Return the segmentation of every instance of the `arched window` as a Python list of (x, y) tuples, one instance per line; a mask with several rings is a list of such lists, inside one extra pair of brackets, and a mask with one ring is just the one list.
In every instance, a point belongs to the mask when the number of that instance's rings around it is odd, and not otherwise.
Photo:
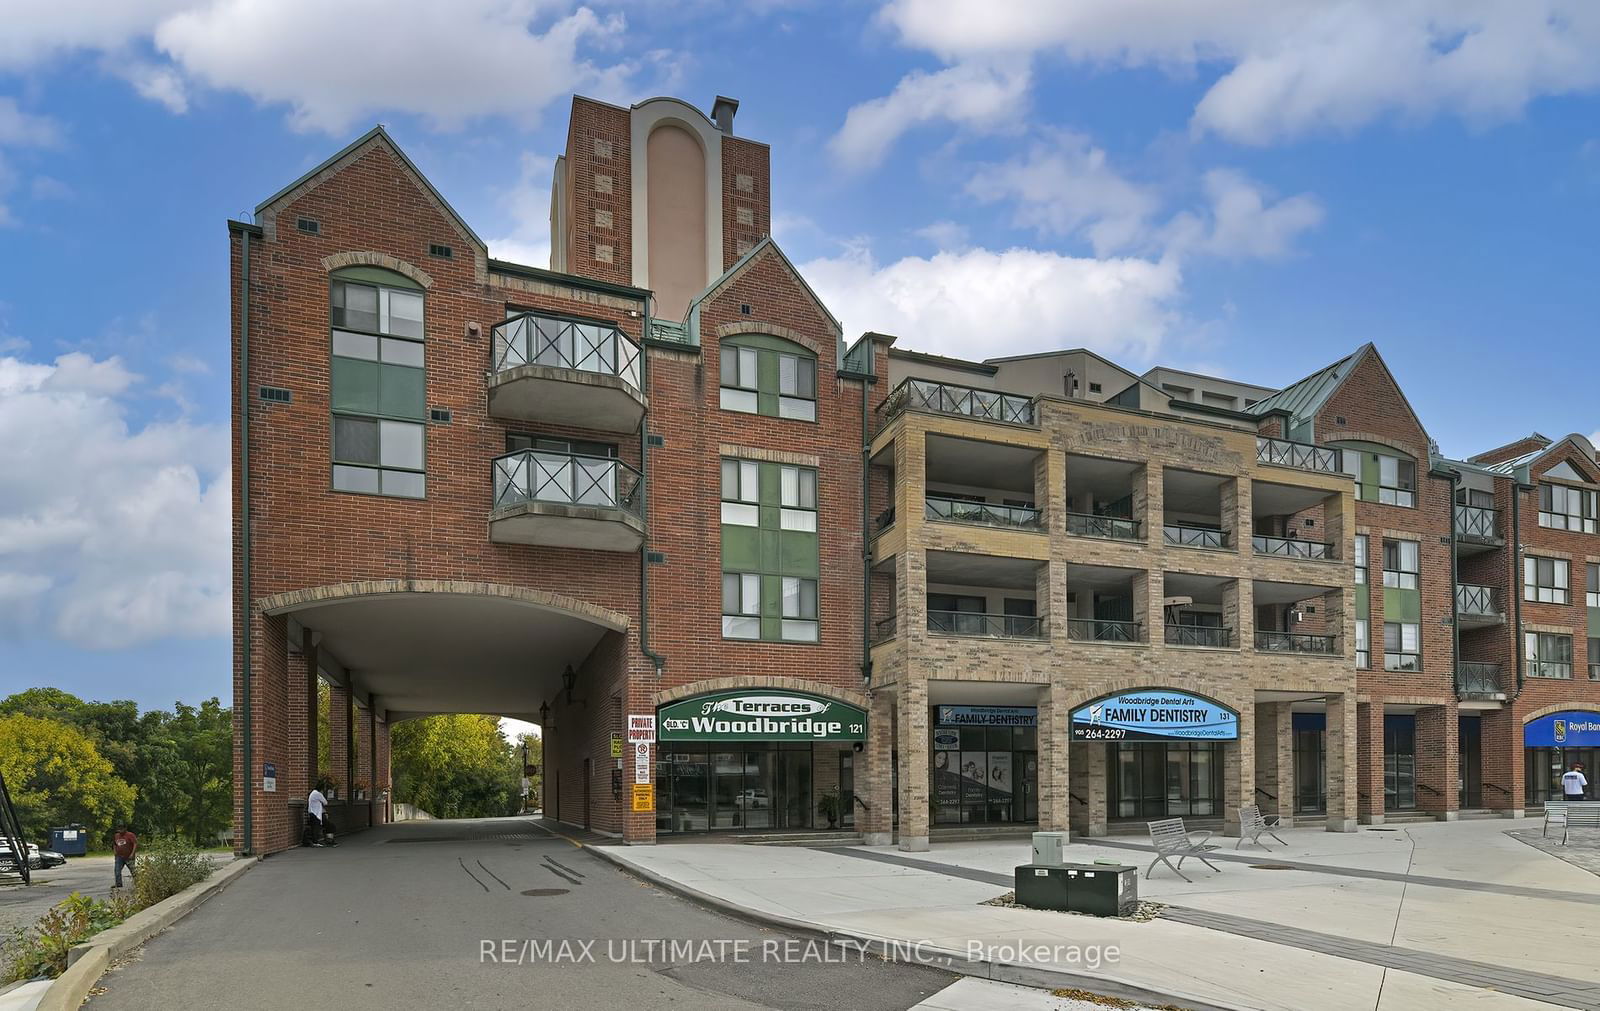
[(1417, 485), (1417, 465), (1413, 458), (1392, 448), (1378, 444), (1353, 441), (1328, 443), (1340, 449), (1345, 471), (1354, 477), (1356, 497), (1361, 500), (1415, 508)]
[(721, 407), (726, 410), (808, 421), (816, 421), (817, 377), (817, 359), (809, 349), (788, 340), (764, 334), (747, 334), (727, 338), (720, 342)]
[(400, 273), (363, 265), (335, 271), (330, 280), (332, 446), (332, 488), (337, 491), (420, 498), (425, 496), (425, 435), (426, 401), (424, 294), (420, 285)]

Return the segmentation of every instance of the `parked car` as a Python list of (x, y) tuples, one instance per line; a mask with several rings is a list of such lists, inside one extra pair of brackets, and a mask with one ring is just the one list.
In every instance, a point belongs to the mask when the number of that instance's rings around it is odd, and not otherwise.
[[(66, 863), (66, 857), (58, 852), (42, 849), (35, 844), (27, 843), (26, 848), (29, 867), (36, 870), (52, 868)], [(5, 841), (0, 840), (0, 869), (15, 870), (16, 862), (9, 844)]]

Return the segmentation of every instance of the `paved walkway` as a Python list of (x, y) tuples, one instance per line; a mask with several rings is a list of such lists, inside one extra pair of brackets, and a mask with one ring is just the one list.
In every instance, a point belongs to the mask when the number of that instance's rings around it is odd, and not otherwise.
[(1600, 832), (1589, 830), (1572, 830), (1566, 846), (1561, 844), (1561, 829), (1557, 827), (1547, 832), (1537, 828), (1514, 831), (1511, 836), (1547, 854), (1589, 871), (1600, 876)]
[(929, 853), (905, 854), (891, 848), (799, 849), (699, 844), (609, 849), (625, 862), (753, 910), (865, 936), (928, 941), (959, 952), (976, 945), (1042, 941), (1120, 946), (1119, 960), (1094, 967), (1072, 957), (1020, 960), (1215, 1006), (1261, 1008), (1571, 1007), (1600, 1009), (1600, 965), (1591, 960), (1552, 971), (1551, 938), (1592, 935), (1600, 888), (1591, 873), (1512, 839), (1505, 820), (1411, 825), (1399, 831), (1338, 834), (1303, 828), (1282, 833), (1289, 845), (1225, 851), (1219, 873), (1197, 865), (1192, 885), (1160, 869), (1153, 880), (1141, 875), (1148, 860), (1129, 839), (1074, 843), (1068, 857), (1085, 862), (1103, 857), (1140, 863), (1141, 897), (1167, 905), (1163, 915), (1146, 924), (979, 904), (1010, 888), (1012, 867), (1030, 859), (1026, 840), (939, 844)]

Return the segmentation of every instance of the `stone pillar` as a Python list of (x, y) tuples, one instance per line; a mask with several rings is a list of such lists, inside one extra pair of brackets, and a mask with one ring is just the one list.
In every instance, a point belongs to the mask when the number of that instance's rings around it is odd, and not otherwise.
[(1240, 834), (1239, 807), (1256, 803), (1255, 784), (1255, 709), (1253, 695), (1239, 702), (1239, 738), (1231, 745), (1224, 745), (1224, 834), (1236, 837)]
[(1362, 824), (1382, 825), (1384, 820), (1384, 731), (1383, 708), (1382, 703), (1360, 703), (1357, 707), (1357, 735), (1356, 746), (1358, 750), (1357, 777), (1358, 816)]
[(1108, 761), (1111, 745), (1097, 742), (1092, 742), (1085, 745), (1088, 757), (1087, 766), (1087, 791), (1084, 795), (1087, 801), (1087, 835), (1091, 837), (1102, 837), (1108, 834), (1108, 797), (1109, 793), (1108, 776), (1111, 772)]
[(1038, 822), (1040, 830), (1069, 832), (1071, 818), (1069, 744), (1069, 697), (1065, 689), (1050, 684), (1041, 688), (1038, 700), (1037, 756)]
[(331, 684), (329, 710), (329, 768), (321, 772), (340, 790), (339, 797), (347, 797), (353, 757), (350, 738), (350, 713), (351, 699), (348, 689), (337, 684)]
[(866, 846), (888, 846), (893, 840), (893, 736), (895, 715), (894, 694), (881, 689), (873, 692), (870, 704), (867, 741), (864, 749), (857, 759), (860, 764), (854, 773), (857, 791), (869, 807), (857, 813), (857, 822)]
[(1222, 624), (1234, 632), (1236, 645), (1253, 649), (1254, 640), (1253, 602), (1253, 585), (1249, 580), (1235, 579), (1224, 584), (1222, 592)]
[(1486, 711), (1481, 716), (1481, 742), (1482, 799), (1485, 807), (1506, 817), (1523, 818), (1526, 799), (1526, 770), (1521, 721), (1508, 704), (1500, 710)]
[(1164, 572), (1159, 570), (1138, 570), (1131, 576), (1131, 593), (1133, 604), (1133, 619), (1141, 624), (1147, 641), (1156, 644), (1164, 642), (1164, 616), (1161, 604), (1164, 594)]
[(1359, 711), (1368, 707), (1356, 705), (1353, 695), (1329, 695), (1326, 704), (1326, 730), (1324, 735), (1327, 809), (1326, 828), (1329, 832), (1356, 832), (1358, 822), (1359, 747), (1358, 720)]
[(1293, 796), (1294, 770), (1292, 715), (1290, 704), (1286, 702), (1257, 703), (1255, 722), (1256, 733), (1255, 752), (1256, 785), (1267, 793), (1257, 793), (1255, 801), (1264, 813), (1279, 815), (1285, 827), (1292, 827), (1294, 806)]
[(1344, 520), (1344, 494), (1335, 493), (1322, 500), (1322, 530), (1319, 538), (1332, 545), (1332, 557), (1353, 562), (1353, 531), (1347, 530)]
[(899, 787), (899, 848), (904, 851), (926, 851), (929, 847), (930, 796), (929, 789), (929, 721), (927, 684), (909, 670), (896, 698)]
[(1459, 715), (1456, 705), (1428, 706), (1417, 711), (1416, 718), (1417, 803), (1419, 808), (1444, 821), (1456, 820), (1459, 813)]

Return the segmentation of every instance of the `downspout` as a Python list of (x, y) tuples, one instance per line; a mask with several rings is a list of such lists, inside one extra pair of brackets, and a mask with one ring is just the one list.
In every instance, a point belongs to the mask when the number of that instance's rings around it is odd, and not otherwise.
[(249, 430), (249, 310), (251, 237), (248, 230), (241, 229), (240, 360), (241, 544), (241, 627), (243, 631), (242, 653), (243, 795), (243, 853), (250, 856), (253, 852), (253, 766), (252, 682), (251, 573), (250, 471)]
[(870, 521), (870, 457), (871, 447), (868, 435), (868, 419), (869, 383), (866, 377), (861, 378), (862, 491), (861, 499), (863, 542), (863, 606), (862, 610), (863, 626), (862, 656), (861, 669), (864, 685), (871, 689), (872, 665), (870, 654), (871, 642), (871, 578), (872, 546)]
[(1520, 535), (1520, 515), (1521, 483), (1514, 475), (1512, 481), (1512, 504), (1513, 536), (1511, 548), (1513, 573), (1509, 582), (1514, 604), (1514, 633), (1513, 650), (1516, 661), (1516, 695), (1519, 695), (1524, 686), (1524, 654), (1522, 608), (1523, 592), (1518, 584), (1523, 572)]
[(1460, 700), (1462, 684), (1460, 670), (1459, 603), (1458, 543), (1455, 519), (1456, 495), (1461, 477), (1459, 470), (1452, 469), (1449, 473), (1451, 486), (1449, 502), (1450, 530), (1451, 600), (1452, 628), (1452, 680), (1456, 695)]
[[(648, 441), (648, 405), (645, 414), (641, 416), (639, 432), (640, 446), (640, 510), (645, 528), (645, 538), (640, 550), (640, 652), (651, 660), (658, 677), (666, 664), (666, 658), (650, 649), (649, 642), (649, 484), (648, 480), (650, 452)], [(649, 398), (648, 340), (651, 326), (651, 295), (646, 295), (640, 344), (641, 378), (647, 403)]]

